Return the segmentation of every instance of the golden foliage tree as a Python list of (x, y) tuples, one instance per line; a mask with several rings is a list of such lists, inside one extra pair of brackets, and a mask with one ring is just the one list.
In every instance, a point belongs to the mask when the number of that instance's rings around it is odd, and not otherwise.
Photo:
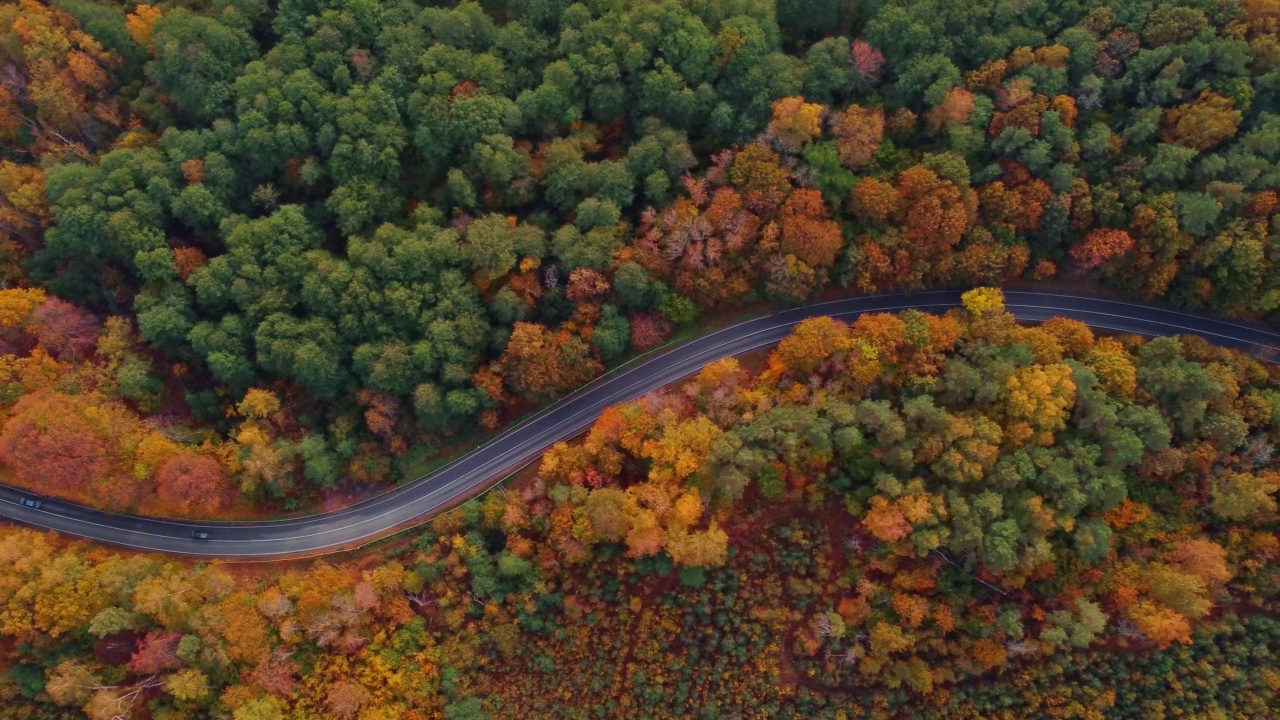
[(1211, 150), (1226, 140), (1234, 137), (1243, 117), (1242, 112), (1236, 109), (1232, 100), (1211, 90), (1204, 90), (1196, 100), (1167, 109), (1164, 113), (1161, 136), (1165, 141), (1191, 148), (1203, 152)]
[(821, 119), (825, 109), (822, 105), (805, 102), (803, 97), (793, 97), (780, 98), (772, 104), (772, 118), (768, 127), (770, 133), (783, 147), (796, 152), (810, 141), (821, 134)]

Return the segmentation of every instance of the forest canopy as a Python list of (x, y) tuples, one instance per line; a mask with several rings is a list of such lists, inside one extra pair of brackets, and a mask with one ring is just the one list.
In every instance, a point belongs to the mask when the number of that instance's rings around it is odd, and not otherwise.
[[(196, 476), (227, 504), (276, 508), (313, 503), (337, 486), (375, 486), (411, 475), (462, 433), (492, 429), (634, 354), (660, 345), (684, 326), (746, 306), (799, 303), (826, 292), (870, 292), (1055, 279), (1232, 316), (1273, 319), (1280, 301), (1276, 270), (1280, 49), (1274, 0), (1213, 2), (923, 3), (493, 0), (483, 3), (209, 0), (136, 4), (99, 0), (17, 0), (0, 7), (0, 56), (8, 78), (0, 89), (0, 283), (17, 293), (44, 291), (51, 302), (5, 339), (14, 363), (40, 350), (61, 367), (93, 365), (98, 379), (52, 390), (142, 418), (138, 432), (177, 421), (181, 450), (217, 460)], [(54, 493), (126, 509), (151, 496), (148, 478), (110, 498), (71, 482)], [(133, 441), (106, 440), (94, 474), (137, 464)], [(130, 343), (129, 358), (103, 356), (102, 322)], [(248, 421), (237, 408), (268, 392), (280, 406)], [(62, 322), (79, 323), (75, 353), (55, 338)], [(46, 387), (33, 380), (12, 386), (12, 401)], [(61, 401), (50, 396), (9, 413), (24, 416)]]
[(789, 718), (1268, 717), (1275, 705), (1279, 394), (1274, 365), (1193, 339), (1107, 336), (1065, 319), (1023, 328), (1004, 311), (999, 285), (1021, 283), (1120, 296), (1260, 323), (1280, 320), (1280, 6), (1278, 0), (278, 0), (0, 0), (0, 482), (114, 512), (227, 518), (329, 508), (412, 479), (479, 438), (634, 357), (732, 318), (837, 295), (970, 287), (962, 311), (807, 320), (765, 358), (726, 359), (663, 391), (606, 411), (584, 437), (552, 447), (529, 474), (364, 554), (255, 570), (107, 551), (26, 530), (0, 529), (0, 699), (12, 717), (476, 720), (511, 717)]
[(31, 531), (0, 531), (0, 557), (11, 570), (0, 588), (10, 679), (0, 690), (27, 717), (122, 717), (343, 718), (671, 717), (923, 717), (934, 718), (1264, 716), (1276, 698), (1277, 472), (1272, 454), (1280, 432), (1280, 387), (1269, 365), (1191, 338), (1106, 337), (1061, 318), (1030, 329), (1013, 323), (995, 289), (967, 292), (964, 311), (865, 315), (850, 325), (830, 318), (809, 319), (759, 362), (719, 361), (671, 388), (606, 411), (582, 439), (554, 446), (531, 476), (435, 518), (427, 527), (358, 555), (252, 572), (62, 544)]

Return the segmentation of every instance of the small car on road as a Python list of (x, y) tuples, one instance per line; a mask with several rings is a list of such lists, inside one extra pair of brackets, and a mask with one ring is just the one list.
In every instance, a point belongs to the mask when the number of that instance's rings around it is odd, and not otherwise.
[(31, 509), (36, 509), (40, 508), (42, 504), (40, 500), (28, 497), (21, 497), (18, 504)]
[(209, 540), (210, 536), (209, 532), (197, 530), (193, 532), (193, 539), (200, 540)]

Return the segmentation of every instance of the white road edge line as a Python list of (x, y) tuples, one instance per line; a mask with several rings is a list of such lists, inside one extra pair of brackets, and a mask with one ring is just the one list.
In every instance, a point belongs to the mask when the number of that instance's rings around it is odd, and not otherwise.
[[(522, 422), (429, 474), (400, 487), (367, 500), (362, 504), (331, 513), (325, 513), (260, 524), (251, 521), (228, 524), (199, 525), (170, 519), (137, 517), (141, 521), (170, 525), (193, 531), (197, 530), (256, 529), (269, 530), (361, 509), (375, 507), (395, 499), (443, 474), (465, 460), (522, 430), (529, 428), (529, 421), (577, 399), (586, 392), (618, 381), (648, 365), (642, 362), (615, 376), (601, 376)], [(702, 366), (726, 356), (710, 357), (727, 346), (738, 344), (758, 336), (794, 326), (797, 321), (788, 321), (756, 330), (748, 334), (697, 351), (695, 355), (681, 360), (674, 368), (681, 372), (633, 382), (609, 394), (609, 398), (597, 401), (556, 424), (565, 427), (550, 444), (575, 435), (591, 424), (605, 407), (635, 399), (614, 399), (620, 394), (628, 393), (637, 386), (653, 380), (661, 380), (656, 389), (687, 376)], [(218, 544), (224, 547), (286, 542), (318, 537), (359, 527), (424, 504), (429, 507), (416, 509), (397, 525), (410, 522), (455, 499), (464, 493), (452, 493), (474, 473), (483, 470), (483, 466), (454, 479), (386, 512), (347, 524), (311, 533), (290, 536), (259, 539), (220, 539), (212, 537), (200, 543)], [(1160, 320), (1141, 320), (1132, 316), (1095, 310), (1087, 310), (1018, 303), (1006, 303), (1007, 308), (1049, 313), (1051, 317), (1069, 317), (1073, 315), (1092, 315), (1133, 320), (1198, 335), (1207, 335), (1254, 347), (1276, 350), (1280, 348), (1221, 333), (1197, 329)], [(99, 527), (130, 535), (180, 541), (189, 538), (128, 529), (73, 517), (42, 508), (36, 512), (77, 525)], [(745, 320), (675, 347), (673, 352), (748, 324), (769, 320), (800, 309), (808, 310), (851, 301), (844, 298), (781, 311), (757, 318)], [(1057, 297), (1099, 302), (1173, 314), (1230, 327), (1232, 323), (1162, 308), (1099, 298), (1085, 298), (1054, 293), (1039, 293), (1046, 297)], [(843, 317), (908, 309), (958, 307), (954, 302), (916, 302), (905, 305), (891, 305), (832, 313), (829, 317)], [(338, 541), (302, 551), (287, 550), (276, 553), (231, 554), (225, 557), (240, 558), (293, 555), (339, 547), (375, 536), (380, 530), (358, 538)], [(102, 538), (103, 542), (144, 550), (195, 556), (217, 555), (183, 550), (162, 550), (153, 545), (136, 545)], [(1093, 328), (1153, 337), (1161, 334), (1087, 322)], [(734, 354), (743, 354), (777, 343), (774, 338), (738, 349)], [(954, 291), (927, 291), (910, 296), (922, 300), (931, 295), (954, 296)], [(1280, 338), (1280, 334), (1249, 327), (1249, 331)], [(549, 443), (530, 452), (528, 457), (544, 452)], [(485, 483), (486, 479), (463, 487), (468, 491)], [(1006, 291), (1005, 295), (1034, 294), (1023, 291)], [(0, 500), (5, 505), (23, 507), (14, 501)], [(804, 319), (821, 316), (821, 313), (806, 313)], [(443, 493), (451, 493), (439, 502), (432, 502)], [(530, 462), (527, 458), (516, 458), (508, 467), (523, 460)], [(858, 299), (874, 302), (875, 295)], [(55, 530), (76, 536), (76, 532)], [(691, 363), (693, 367), (680, 369)]]

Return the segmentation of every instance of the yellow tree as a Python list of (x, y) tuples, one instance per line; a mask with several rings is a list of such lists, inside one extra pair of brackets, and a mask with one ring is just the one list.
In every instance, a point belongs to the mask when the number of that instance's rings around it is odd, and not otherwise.
[(250, 388), (236, 408), (242, 416), (254, 419), (264, 419), (281, 410), (281, 404), (278, 396), (271, 391), (260, 388)]
[(962, 304), (969, 313), (977, 317), (1004, 312), (1004, 297), (1002, 292), (999, 288), (983, 287), (970, 290), (962, 294)]
[(1162, 563), (1153, 563), (1145, 574), (1145, 579), (1150, 588), (1149, 592), (1151, 597), (1170, 609), (1192, 619), (1205, 616), (1212, 606), (1205, 583), (1200, 577)]
[(882, 108), (864, 108), (858, 105), (852, 105), (840, 115), (834, 131), (836, 137), (838, 153), (841, 163), (852, 169), (864, 167), (873, 161), (885, 131), (885, 116)]
[(1272, 471), (1263, 471), (1256, 473), (1227, 473), (1222, 477), (1215, 480), (1211, 489), (1211, 509), (1216, 515), (1230, 520), (1241, 521), (1276, 511), (1277, 503), (1273, 496), (1280, 488), (1280, 475)]
[(594, 535), (601, 540), (608, 542), (617, 542), (626, 538), (634, 524), (634, 520), (640, 509), (633, 495), (627, 493), (617, 488), (606, 487), (594, 490), (588, 495), (585, 505), (585, 513), (591, 524)]
[(1235, 136), (1242, 118), (1242, 112), (1234, 108), (1233, 100), (1210, 90), (1204, 90), (1196, 100), (1165, 110), (1161, 135), (1165, 141), (1205, 152), (1211, 150), (1224, 141)]
[(684, 531), (695, 525), (701, 520), (704, 510), (704, 506), (699, 491), (695, 488), (689, 488), (675, 501), (667, 521), (668, 528), (674, 531)]
[(641, 456), (652, 461), (648, 477), (655, 482), (680, 482), (692, 475), (709, 455), (714, 442), (723, 431), (703, 415), (692, 419), (683, 421), (669, 421), (657, 439), (648, 440), (643, 444)]
[(1137, 372), (1133, 358), (1119, 341), (1111, 338), (1102, 338), (1092, 345), (1084, 357), (1084, 362), (1098, 377), (1102, 388), (1109, 394), (1128, 399), (1133, 398), (1137, 388)]
[(725, 387), (734, 385), (742, 374), (740, 362), (735, 358), (730, 357), (713, 362), (705, 366), (696, 377), (696, 381), (700, 389), (705, 392), (710, 392)]
[(729, 170), (729, 176), (733, 186), (741, 192), (746, 199), (749, 207), (770, 211), (777, 208), (791, 189), (790, 174), (781, 165), (779, 155), (763, 143), (754, 142), (737, 154)]
[(1006, 380), (1007, 411), (1011, 423), (1025, 423), (1039, 432), (1035, 439), (1042, 444), (1050, 444), (1053, 438), (1052, 433), (1063, 428), (1070, 408), (1074, 405), (1076, 388), (1072, 378), (1071, 368), (1061, 362), (1050, 365), (1033, 366), (1020, 369)]
[(21, 326), (31, 314), (34, 309), (44, 302), (46, 295), (41, 289), (34, 289), (14, 288), (10, 289), (0, 290), (0, 328), (9, 328)]
[(812, 372), (826, 359), (851, 348), (853, 340), (849, 326), (837, 320), (825, 316), (807, 319), (799, 323), (785, 339), (777, 346), (775, 353), (783, 366), (792, 371), (804, 374)]
[(0, 6), (0, 40), (7, 63), (13, 66), (12, 80), (0, 85), (0, 137), (14, 148), (88, 158), (90, 146), (95, 142), (94, 125), (118, 126), (122, 124), (117, 105), (110, 97), (112, 79), (108, 69), (120, 62), (119, 57), (104, 48), (93, 36), (80, 30), (74, 16), (36, 0), (21, 0)]
[(153, 51), (152, 38), (154, 24), (163, 14), (158, 8), (145, 4), (140, 4), (126, 17), (126, 30), (135, 41)]
[(1168, 608), (1152, 602), (1144, 600), (1135, 604), (1128, 609), (1128, 615), (1138, 630), (1163, 649), (1174, 643), (1191, 644), (1191, 627), (1186, 617)]
[(772, 118), (769, 124), (769, 132), (788, 150), (797, 151), (814, 138), (821, 134), (821, 119), (825, 108), (818, 104), (806, 103), (803, 97), (785, 97), (774, 102), (772, 108)]
[(724, 564), (727, 554), (728, 536), (717, 524), (712, 523), (707, 530), (700, 532), (674, 532), (669, 535), (666, 549), (676, 563), (683, 566), (714, 567)]
[(167, 677), (165, 681), (165, 690), (176, 699), (183, 702), (192, 702), (202, 700), (209, 695), (210, 690), (207, 676), (199, 670), (194, 668), (189, 668), (175, 673)]
[(7, 160), (0, 160), (0, 238), (31, 242), (37, 238), (37, 232), (46, 225), (50, 218), (50, 213), (45, 195), (43, 170), (37, 167), (23, 165)]

